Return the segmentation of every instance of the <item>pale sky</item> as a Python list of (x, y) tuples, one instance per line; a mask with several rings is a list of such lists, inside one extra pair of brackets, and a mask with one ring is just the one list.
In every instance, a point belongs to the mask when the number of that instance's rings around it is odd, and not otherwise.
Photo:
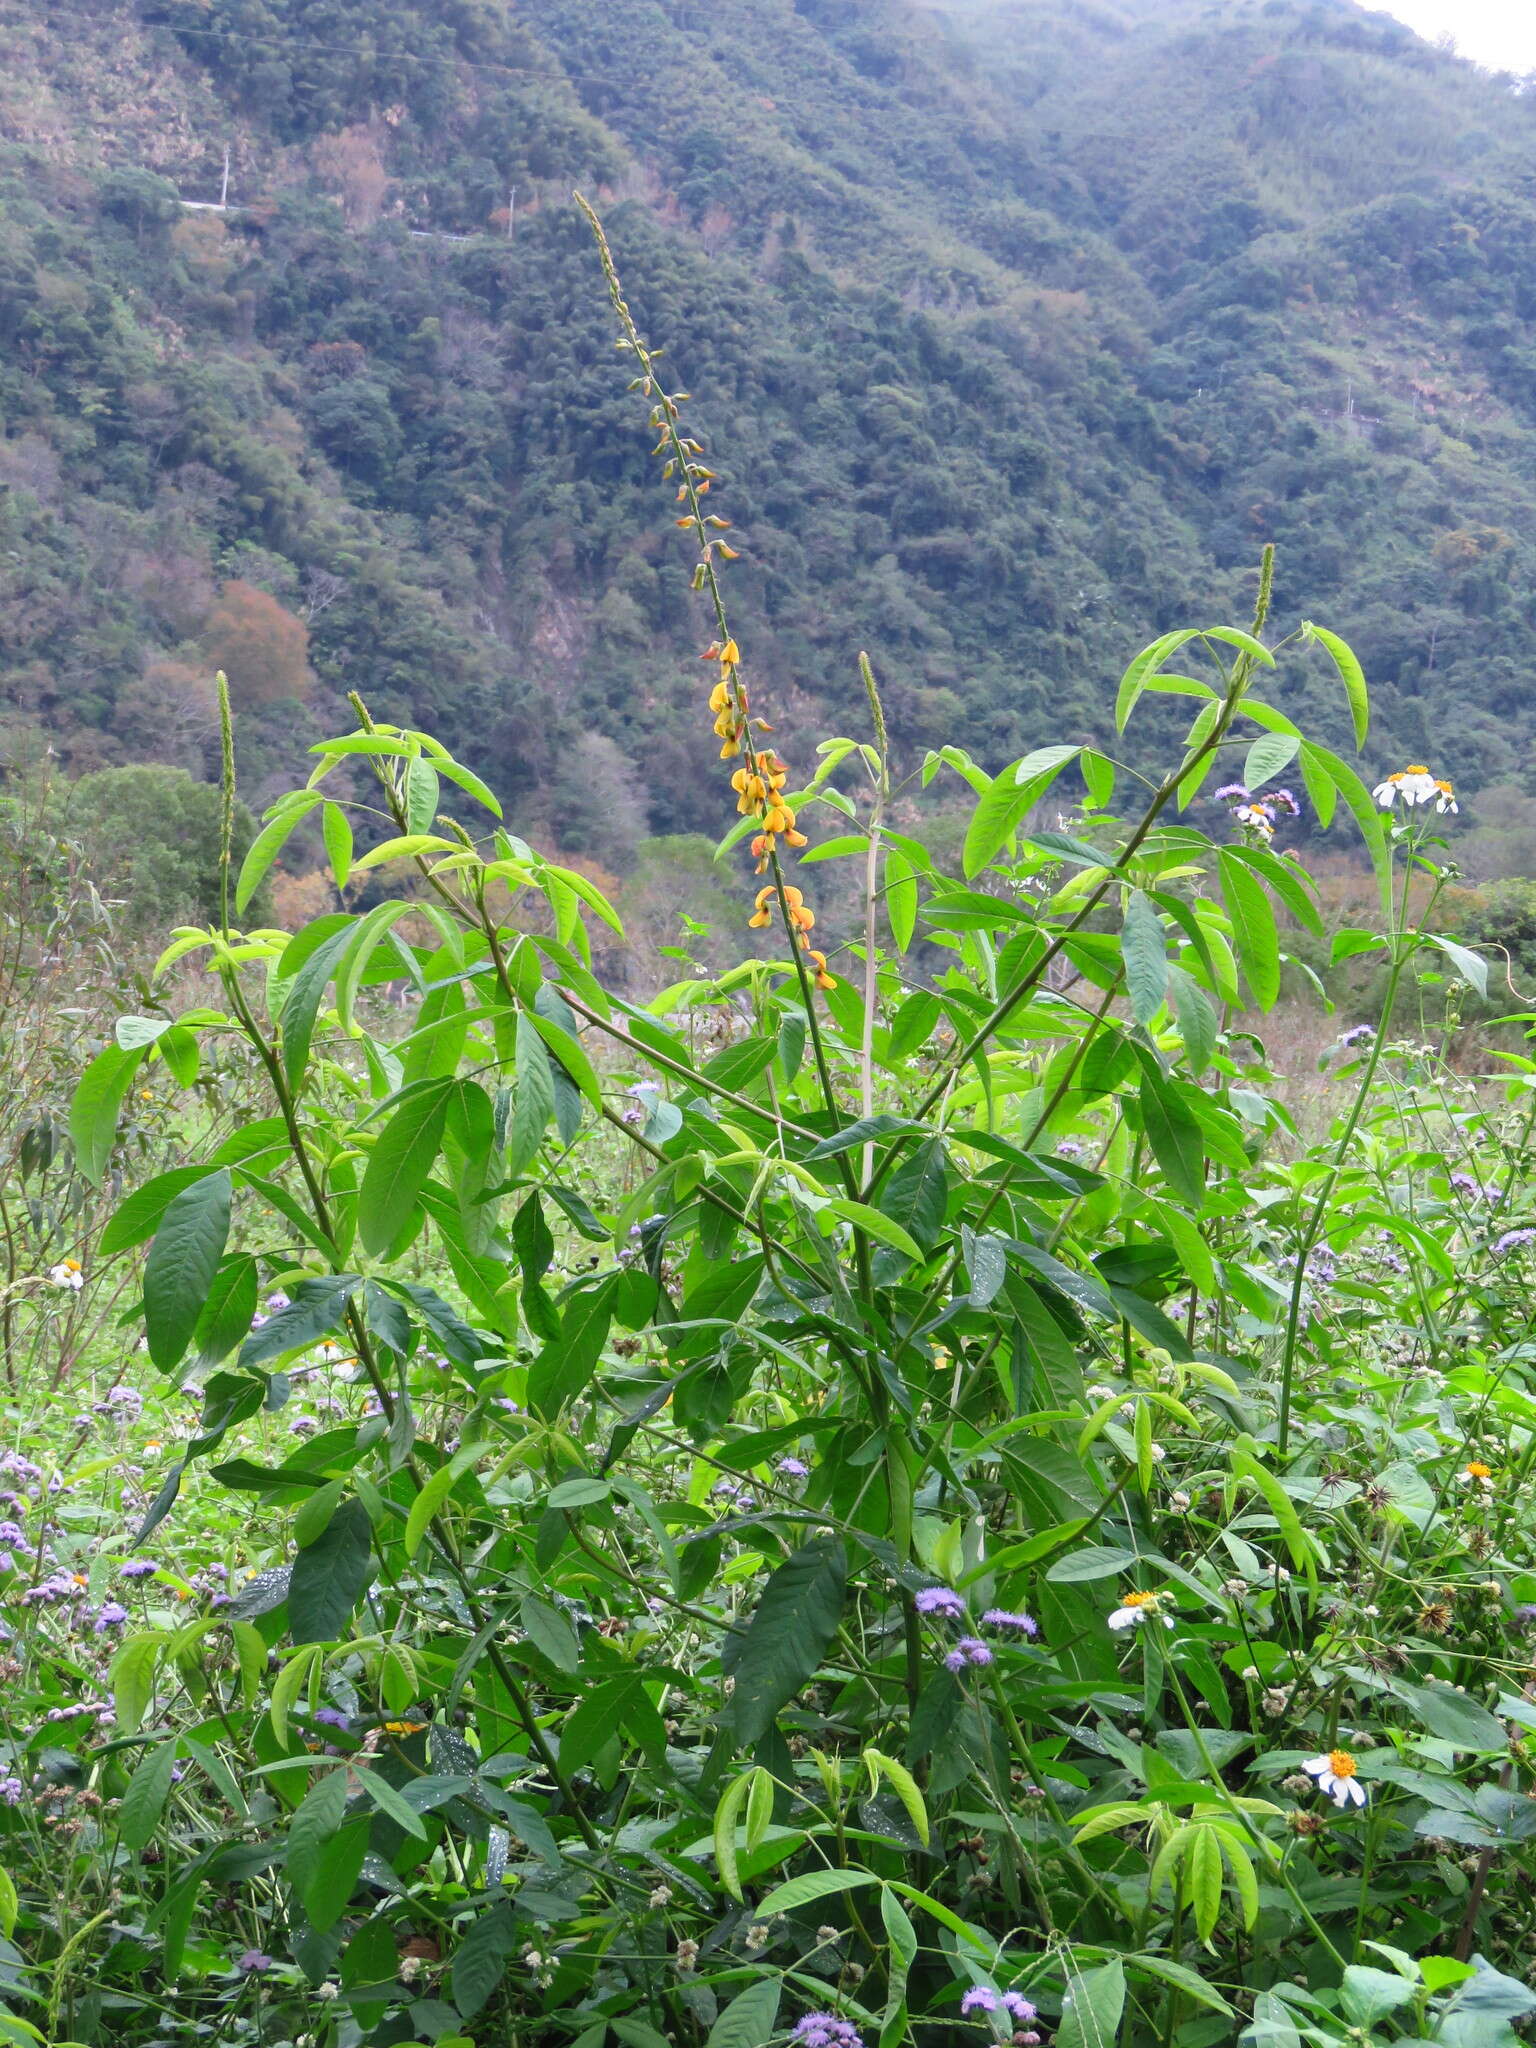
[(1459, 53), (1482, 65), (1523, 74), (1536, 70), (1536, 0), (1366, 0), (1367, 5), (1389, 13), (1432, 41), (1448, 33), (1455, 38)]

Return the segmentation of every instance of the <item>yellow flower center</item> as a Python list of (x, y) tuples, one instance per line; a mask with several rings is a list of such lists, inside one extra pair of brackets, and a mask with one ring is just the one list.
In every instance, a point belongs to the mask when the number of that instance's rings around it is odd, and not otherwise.
[(1333, 1776), (1340, 1779), (1349, 1779), (1357, 1775), (1357, 1762), (1350, 1753), (1339, 1749), (1334, 1749), (1329, 1754), (1328, 1760), (1330, 1770)]
[(1403, 775), (1412, 775), (1417, 776), (1426, 775), (1430, 772), (1425, 764), (1411, 764), (1403, 771)]
[(1139, 1609), (1151, 1606), (1156, 1603), (1158, 1596), (1155, 1592), (1133, 1592), (1125, 1595), (1122, 1603), (1125, 1607)]
[(1479, 1461), (1470, 1461), (1464, 1467), (1465, 1476), (1471, 1479), (1480, 1480), (1492, 1478), (1492, 1468), (1486, 1464)]

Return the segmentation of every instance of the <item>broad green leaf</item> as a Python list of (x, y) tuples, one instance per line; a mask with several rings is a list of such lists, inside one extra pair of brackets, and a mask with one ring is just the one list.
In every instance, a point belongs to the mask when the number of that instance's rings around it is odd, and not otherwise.
[(1290, 1552), (1293, 1565), (1305, 1573), (1315, 1585), (1317, 1573), (1317, 1548), (1303, 1527), (1294, 1502), (1276, 1478), (1253, 1453), (1250, 1438), (1237, 1444), (1232, 1453), (1233, 1476), (1247, 1481), (1261, 1494), (1270, 1508)]
[(295, 829), (321, 799), (318, 791), (306, 790), (294, 794), (284, 800), (271, 820), (258, 834), (245, 855), (236, 886), (234, 907), (237, 914), (243, 912), (273, 864), (278, 854)]
[(1193, 1831), (1186, 1863), (1186, 1877), (1197, 1931), (1202, 1941), (1210, 1940), (1220, 1914), (1223, 1882), (1223, 1863), (1215, 1835), (1209, 1826), (1200, 1826)]
[(756, 1906), (754, 1918), (761, 1919), (788, 1912), (838, 1893), (856, 1889), (879, 1882), (872, 1874), (863, 1870), (821, 1869), (792, 1879), (772, 1889)]
[(1184, 1104), (1180, 1084), (1160, 1076), (1150, 1060), (1144, 1067), (1139, 1094), (1139, 1104), (1148, 1143), (1170, 1189), (1192, 1209), (1198, 1210), (1204, 1202), (1205, 1137), (1201, 1125)]
[(403, 1546), (407, 1558), (414, 1557), (434, 1517), (448, 1496), (460, 1475), (453, 1460), (440, 1466), (428, 1476), (413, 1499), (405, 1527)]
[(144, 1314), (150, 1356), (157, 1369), (167, 1373), (181, 1361), (210, 1297), (229, 1233), (232, 1182), (229, 1169), (223, 1169), (194, 1182), (174, 1196), (163, 1215), (147, 1256), (144, 1278)]
[(375, 978), (372, 969), (375, 957), (388, 941), (389, 949), (384, 960), (392, 959), (408, 969), (413, 967), (412, 958), (393, 940), (392, 927), (416, 907), (421, 915), (428, 915), (427, 908), (400, 901), (389, 901), (376, 906), (358, 922), (335, 973), (335, 997), (338, 1020), (344, 1029), (353, 1029), (356, 996), (360, 988)]
[(121, 1203), (104, 1229), (97, 1248), (103, 1258), (134, 1246), (152, 1237), (171, 1201), (184, 1190), (213, 1171), (213, 1166), (205, 1164), (174, 1169), (145, 1182)]
[(1432, 1680), (1419, 1686), (1394, 1677), (1390, 1690), (1406, 1703), (1415, 1716), (1430, 1733), (1464, 1751), (1495, 1752), (1508, 1748), (1508, 1736), (1501, 1723), (1476, 1701), (1451, 1686)]
[(1364, 747), (1369, 727), (1369, 699), (1367, 683), (1360, 663), (1350, 647), (1338, 635), (1309, 621), (1303, 621), (1302, 637), (1318, 641), (1331, 656), (1342, 680), (1349, 706), (1357, 752)]
[(144, 1056), (143, 1047), (126, 1050), (114, 1043), (107, 1047), (90, 1062), (78, 1082), (71, 1103), (69, 1125), (77, 1166), (88, 1182), (99, 1185), (115, 1141), (117, 1121), (122, 1101)]
[(1343, 759), (1313, 742), (1303, 742), (1302, 761), (1310, 792), (1314, 777), (1327, 780), (1354, 816), (1373, 864), (1384, 917), (1391, 919), (1393, 902), (1393, 867), (1388, 840), (1388, 820), (1354, 770)]
[(887, 844), (885, 851), (884, 869), (886, 910), (894, 943), (901, 954), (909, 952), (915, 931), (918, 903), (918, 891), (915, 868), (904, 854)]
[(376, 1767), (358, 1773), (358, 1777), (366, 1793), (380, 1809), (404, 1831), (423, 1841), (428, 1839), (426, 1828), (418, 1813), (380, 1773)]
[(286, 1743), (288, 1736), (288, 1717), (301, 1691), (309, 1682), (323, 1658), (323, 1652), (317, 1644), (303, 1645), (287, 1660), (271, 1686), (269, 1709), (272, 1726), (280, 1742)]
[(1050, 746), (1038, 749), (998, 775), (979, 800), (968, 827), (962, 851), (963, 872), (969, 881), (987, 867), (1067, 764), (1082, 751), (1078, 746)]
[(562, 1307), (559, 1338), (548, 1343), (528, 1371), (528, 1404), (534, 1414), (551, 1421), (585, 1389), (597, 1368), (612, 1318), (616, 1276), (608, 1276), (594, 1288), (588, 1286), (567, 1297)]
[(847, 1564), (842, 1542), (834, 1538), (815, 1538), (778, 1566), (769, 1578), (745, 1632), (729, 1641), (727, 1647), (734, 1684), (731, 1710), (737, 1741), (750, 1748), (766, 1734), (779, 1712), (814, 1675), (834, 1637), (843, 1610)]
[(424, 759), (416, 758), (407, 762), (403, 776), (408, 831), (413, 834), (424, 834), (429, 832), (436, 819), (440, 796), (440, 785), (437, 773)]
[(124, 1640), (111, 1660), (110, 1675), (118, 1733), (127, 1736), (135, 1735), (143, 1724), (145, 1714), (154, 1694), (154, 1681), (166, 1636), (164, 1631), (133, 1634)]
[(1186, 737), (1186, 758), (1190, 764), (1184, 771), (1178, 786), (1177, 799), (1179, 810), (1186, 810), (1217, 765), (1218, 753), (1201, 751), (1214, 732), (1221, 716), (1222, 704), (1214, 701), (1205, 705), (1193, 721)]
[(781, 1980), (776, 1976), (765, 1975), (736, 1996), (720, 2014), (708, 2034), (705, 2048), (765, 2048), (775, 2034), (781, 1994)]
[(339, 891), (345, 889), (350, 875), (354, 843), (351, 825), (346, 813), (337, 803), (327, 800), (322, 811), (322, 836), (333, 877)]
[(1271, 1009), (1280, 992), (1280, 952), (1277, 925), (1267, 893), (1248, 864), (1236, 856), (1231, 848), (1221, 848), (1218, 858), (1222, 892), (1232, 925), (1234, 944), (1250, 992), (1261, 1009)]
[(1118, 1958), (1082, 1973), (1074, 1967), (1069, 1975), (1060, 2023), (1053, 2037), (1054, 2048), (1114, 2048), (1125, 2001), (1124, 1967)]
[(1299, 737), (1282, 733), (1266, 733), (1252, 743), (1245, 757), (1242, 780), (1251, 790), (1256, 791), (1281, 773), (1296, 756), (1300, 745)]
[(948, 1181), (945, 1146), (936, 1136), (917, 1144), (892, 1174), (880, 1192), (878, 1206), (882, 1216), (898, 1225), (927, 1254), (934, 1249), (945, 1224), (948, 1196)]
[(1140, 1561), (1136, 1554), (1119, 1546), (1107, 1545), (1085, 1545), (1066, 1554), (1049, 1567), (1045, 1576), (1051, 1583), (1074, 1583), (1121, 1575), (1137, 1568)]
[(1350, 1965), (1344, 1969), (1340, 1997), (1344, 2013), (1354, 2026), (1368, 2030), (1388, 2014), (1411, 2002), (1415, 1996), (1415, 1985), (1398, 1974), (1360, 1965)]
[(830, 1235), (830, 1225), (839, 1220), (852, 1224), (855, 1228), (913, 1260), (920, 1260), (923, 1254), (920, 1246), (905, 1228), (879, 1210), (852, 1199), (839, 1197), (829, 1200), (818, 1212), (818, 1223), (825, 1235)]
[(417, 1208), (421, 1192), (439, 1153), (453, 1081), (428, 1082), (402, 1100), (373, 1144), (358, 1195), (357, 1210), (358, 1233), (365, 1250), (377, 1258), (387, 1252)]
[(660, 1757), (666, 1746), (665, 1726), (646, 1690), (644, 1672), (631, 1668), (585, 1690), (561, 1730), (560, 1755), (566, 1769), (577, 1771), (599, 1753), (610, 1739), (621, 1731), (629, 1735), (654, 1759)]
[(920, 1842), (926, 1847), (930, 1840), (930, 1826), (925, 1802), (917, 1781), (902, 1763), (876, 1749), (870, 1748), (864, 1751), (864, 1760), (870, 1772), (872, 1790), (882, 1777), (896, 1794), (906, 1811)]
[(1197, 1074), (1203, 1073), (1210, 1064), (1219, 1034), (1219, 1018), (1205, 990), (1182, 968), (1170, 966), (1168, 976), (1174, 1011), (1190, 1070)]
[(325, 1849), (342, 1828), (348, 1794), (348, 1771), (337, 1767), (316, 1776), (289, 1821), (285, 1862), (288, 1877), (308, 1908), (310, 1896), (321, 1873)]
[(1164, 660), (1181, 647), (1198, 637), (1198, 629), (1188, 628), (1173, 631), (1163, 635), (1139, 653), (1124, 672), (1117, 690), (1115, 709), (1115, 722), (1117, 731), (1123, 732), (1137, 701)]
[(507, 1974), (508, 1963), (518, 1948), (517, 1930), (508, 1904), (500, 1901), (478, 1917), (459, 1940), (452, 1962), (450, 1978), (454, 2006), (463, 2018), (471, 2018), (486, 2005)]
[(574, 1033), (559, 1022), (536, 1009), (526, 1013), (528, 1020), (546, 1043), (557, 1066), (563, 1069), (593, 1108), (600, 1111), (602, 1099), (599, 1080), (588, 1056)]
[(114, 1040), (123, 1051), (131, 1051), (149, 1047), (174, 1028), (172, 1020), (163, 1018), (159, 1019), (134, 1016), (124, 1016), (117, 1019), (114, 1028)]
[(740, 1816), (759, 1774), (755, 1767), (732, 1781), (717, 1803), (713, 1824), (713, 1840), (717, 1869), (723, 1887), (729, 1895), (739, 1901), (744, 1898), (736, 1846), (736, 1832)]
[(361, 1279), (356, 1274), (308, 1278), (292, 1287), (290, 1305), (270, 1317), (258, 1330), (252, 1331), (241, 1348), (238, 1363), (243, 1367), (258, 1365), (273, 1357), (308, 1347), (337, 1328)]
[(1424, 937), (1427, 943), (1439, 949), (1452, 964), (1459, 976), (1471, 986), (1482, 999), (1486, 1000), (1488, 995), (1488, 963), (1477, 953), (1439, 933), (1425, 933)]
[[(280, 1013), (283, 1065), (289, 1088), (298, 1089), (307, 1065), (317, 1015), (324, 992), (355, 934), (356, 921), (349, 917), (339, 929), (333, 929), (317, 948), (306, 957), (288, 984)], [(290, 952), (305, 936), (301, 931), (290, 944)], [(278, 973), (281, 978), (283, 963), (278, 962)]]
[(513, 1107), (506, 1148), (506, 1168), (509, 1179), (522, 1176), (538, 1152), (556, 1104), (549, 1051), (529, 1012), (519, 1011), (515, 1029), (516, 1070), (513, 1091)]
[(1139, 889), (1131, 889), (1126, 905), (1121, 938), (1121, 952), (1132, 1013), (1138, 1023), (1147, 1024), (1162, 1006), (1167, 993), (1168, 967), (1166, 936), (1162, 922), (1147, 895)]
[(154, 1745), (138, 1763), (123, 1795), (118, 1817), (119, 1835), (124, 1846), (136, 1854), (144, 1848), (157, 1829), (170, 1792), (176, 1752), (176, 1739), (171, 1736)]
[(258, 1297), (258, 1272), (256, 1259), (251, 1253), (238, 1253), (224, 1259), (207, 1293), (192, 1336), (195, 1369), (203, 1370), (222, 1361), (250, 1332)]
[(353, 862), (353, 876), (398, 859), (419, 859), (430, 853), (457, 853), (463, 849), (455, 842), (427, 831), (396, 836), (379, 843)]
[(368, 1578), (372, 1530), (367, 1510), (360, 1499), (353, 1498), (341, 1503), (321, 1536), (295, 1556), (288, 1594), (290, 1633), (295, 1645), (339, 1640), (351, 1618)]
[[(1230, 2015), (1233, 2009), (1217, 1990), (1202, 1979), (1196, 1971), (1165, 1956), (1144, 1952), (1124, 1958), (1129, 1969), (1154, 1977), (1186, 1993), (1200, 2003), (1218, 2012)], [(1299, 2041), (1293, 2048), (1300, 2048)]]

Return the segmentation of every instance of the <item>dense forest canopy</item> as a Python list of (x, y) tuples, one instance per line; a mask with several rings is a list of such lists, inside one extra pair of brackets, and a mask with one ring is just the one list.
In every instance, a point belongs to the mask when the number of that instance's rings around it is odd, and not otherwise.
[[(346, 688), (473, 744), (524, 828), (571, 852), (623, 863), (645, 837), (716, 827), (695, 719), (699, 625), (671, 575), (573, 186), (602, 205), (643, 323), (693, 390), (744, 552), (737, 607), (754, 668), (784, 719), (854, 720), (861, 645), (880, 667), (897, 744), (909, 752), (959, 733), (991, 765), (1046, 737), (1103, 738), (1124, 654), (1170, 622), (1242, 609), (1263, 544), (1279, 546), (1279, 624), (1308, 609), (1351, 637), (1375, 688), (1380, 766), (1423, 755), (1473, 789), (1523, 777), (1536, 739), (1532, 574), (1536, 537), (1536, 99), (1343, 0), (1016, 0), (997, 6), (882, 0), (389, 0), (70, 0), (45, 12), (0, 0), (8, 73), (0, 89), (0, 680), (11, 755), (47, 737), (74, 773), (150, 758), (205, 774), (211, 765), (213, 666), (228, 668), (251, 791)], [(1290, 708), (1338, 731), (1323, 669)]]

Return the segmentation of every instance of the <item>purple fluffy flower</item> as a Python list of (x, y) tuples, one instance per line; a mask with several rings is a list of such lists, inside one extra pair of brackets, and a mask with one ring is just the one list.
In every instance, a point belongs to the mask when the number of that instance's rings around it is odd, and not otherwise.
[(24, 1785), (20, 1779), (12, 1775), (0, 1780), (0, 1800), (11, 1807), (17, 1805), (24, 1795)]
[(967, 1667), (967, 1658), (962, 1650), (957, 1648), (947, 1652), (943, 1660), (946, 1669), (955, 1674), (963, 1672)]
[(110, 1629), (120, 1627), (127, 1623), (130, 1618), (129, 1611), (119, 1603), (110, 1601), (103, 1604), (94, 1619), (93, 1626), (94, 1633), (100, 1635)]
[(802, 1479), (808, 1476), (810, 1468), (805, 1462), (795, 1456), (785, 1456), (778, 1461), (776, 1469), (779, 1475), (788, 1478)]
[(1022, 1635), (1031, 1639), (1037, 1638), (1040, 1632), (1037, 1622), (1026, 1612), (1015, 1612), (993, 1607), (984, 1613), (982, 1619), (984, 1625), (1006, 1632)]
[(1474, 1176), (1461, 1172), (1457, 1172), (1450, 1175), (1450, 1187), (1472, 1200), (1481, 1200), (1486, 1198), (1487, 1191)]
[(1250, 799), (1250, 790), (1242, 783), (1230, 783), (1219, 788), (1213, 793), (1216, 801), (1228, 803), (1247, 803)]
[(329, 1706), (321, 1706), (315, 1710), (314, 1719), (317, 1723), (333, 1727), (339, 1730), (348, 1730), (350, 1726), (349, 1718), (345, 1712)]
[(1536, 1604), (1530, 1603), (1523, 1603), (1514, 1609), (1513, 1619), (1517, 1625), (1527, 1629), (1536, 1627)]
[(1528, 1228), (1522, 1228), (1504, 1232), (1492, 1247), (1495, 1256), (1500, 1256), (1536, 1241), (1536, 1229)]
[(151, 1559), (130, 1559), (120, 1567), (120, 1576), (125, 1579), (140, 1580), (155, 1575), (159, 1568)]
[(1375, 1028), (1368, 1024), (1361, 1024), (1347, 1030), (1339, 1036), (1339, 1044), (1344, 1047), (1353, 1047), (1366, 1042), (1375, 1037)]
[(1010, 2016), (1019, 2022), (1026, 2022), (1034, 2019), (1037, 2015), (1037, 2009), (1033, 2003), (1019, 1993), (1010, 1991), (1003, 1994), (1003, 2004)]
[(961, 2015), (996, 2012), (1000, 2009), (1001, 2001), (998, 1994), (988, 1987), (974, 1986), (963, 1994), (960, 2006)]
[(965, 1615), (965, 1604), (958, 1594), (948, 1587), (934, 1586), (919, 1591), (915, 1597), (915, 1607), (919, 1614), (957, 1620)]
[(274, 1958), (256, 1949), (249, 1949), (239, 1957), (236, 1967), (247, 1975), (263, 1973), (275, 1967)]
[(807, 2013), (796, 2025), (790, 2038), (800, 2048), (864, 2048), (862, 2037), (852, 2024), (831, 2013)]
[(956, 1647), (970, 1665), (983, 1667), (993, 1663), (994, 1659), (993, 1650), (983, 1641), (974, 1637), (967, 1636), (961, 1638)]

